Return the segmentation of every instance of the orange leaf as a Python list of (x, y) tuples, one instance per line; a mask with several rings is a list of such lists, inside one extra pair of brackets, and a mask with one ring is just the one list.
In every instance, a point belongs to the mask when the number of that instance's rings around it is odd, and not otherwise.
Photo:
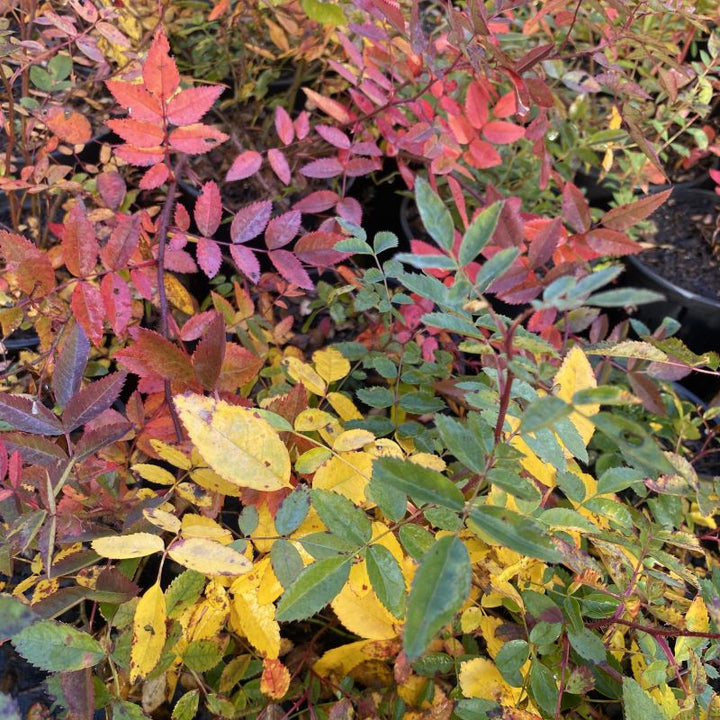
[(289, 688), (291, 678), (290, 673), (286, 666), (279, 659), (265, 658), (263, 661), (263, 670), (260, 687), (262, 694), (275, 700), (281, 700), (287, 692)]
[(55, 135), (61, 140), (75, 145), (84, 144), (90, 140), (92, 133), (91, 125), (85, 116), (77, 112), (72, 112), (67, 118), (62, 108), (55, 107), (48, 111), (48, 115), (45, 120), (46, 124)]
[(179, 74), (175, 62), (169, 55), (170, 47), (164, 31), (161, 27), (156, 33), (143, 68), (143, 78), (147, 89), (156, 97), (162, 101), (168, 101), (179, 85)]

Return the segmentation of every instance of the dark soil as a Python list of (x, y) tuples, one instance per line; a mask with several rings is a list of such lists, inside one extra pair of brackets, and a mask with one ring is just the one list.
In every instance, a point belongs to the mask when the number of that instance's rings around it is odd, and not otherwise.
[(713, 200), (709, 193), (685, 194), (678, 198), (672, 198), (650, 217), (656, 229), (643, 235), (643, 239), (656, 245), (640, 254), (641, 262), (669, 281), (682, 288), (712, 299), (720, 299), (720, 234), (717, 230), (720, 219), (720, 195)]

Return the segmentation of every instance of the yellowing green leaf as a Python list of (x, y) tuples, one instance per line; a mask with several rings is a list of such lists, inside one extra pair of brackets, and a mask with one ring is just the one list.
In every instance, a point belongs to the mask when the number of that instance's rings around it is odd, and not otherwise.
[(309, 365), (294, 357), (288, 357), (283, 360), (284, 365), (290, 378), (296, 382), (302, 383), (308, 391), (316, 395), (324, 396), (327, 390), (326, 384), (322, 377)]
[(252, 570), (252, 563), (248, 558), (234, 549), (208, 539), (196, 538), (190, 538), (174, 542), (168, 549), (168, 555), (174, 560), (185, 567), (209, 575), (234, 576), (241, 575)]
[(92, 549), (103, 557), (114, 559), (124, 559), (144, 557), (157, 552), (162, 552), (165, 548), (163, 541), (159, 536), (149, 533), (141, 532), (122, 536), (114, 536), (97, 538), (91, 542)]
[(288, 451), (278, 434), (269, 424), (251, 409), (231, 405), (225, 402), (195, 394), (189, 393), (175, 398), (175, 405), (192, 441), (210, 467), (224, 479), (240, 487), (246, 487), (261, 491), (271, 491), (290, 486), (291, 463)]
[[(583, 351), (578, 346), (574, 346), (567, 354), (554, 379), (554, 384), (559, 387), (555, 395), (570, 404), (573, 396), (578, 391), (597, 387), (597, 382), (591, 365)], [(601, 406), (597, 404), (578, 405), (576, 410), (570, 414), (570, 419), (578, 431), (585, 445), (589, 443), (594, 431), (594, 424), (585, 417), (596, 414)]]
[(172, 485), (176, 483), (176, 479), (174, 475), (167, 470), (156, 465), (150, 464), (140, 463), (132, 466), (131, 469), (143, 479), (156, 484), (163, 485)]
[(372, 432), (362, 429), (353, 429), (341, 433), (335, 440), (333, 444), (333, 449), (337, 452), (343, 452), (347, 451), (358, 450), (362, 448), (366, 445), (375, 441), (375, 437)]
[[(707, 608), (702, 597), (698, 594), (694, 599), (685, 615), (686, 630), (702, 633), (709, 631), (709, 616)], [(705, 641), (702, 637), (679, 637), (675, 644), (675, 657), (677, 662), (681, 663), (688, 660), (692, 651)]]
[(312, 358), (317, 372), (324, 381), (329, 384), (345, 377), (350, 373), (351, 366), (348, 360), (336, 348), (328, 348), (314, 352)]
[(280, 628), (275, 618), (275, 607), (273, 603), (259, 604), (257, 590), (249, 590), (241, 593), (236, 593), (233, 602), (233, 608), (237, 615), (242, 630), (250, 643), (267, 658), (278, 658), (280, 650)]
[(167, 532), (178, 533), (181, 527), (181, 522), (176, 516), (169, 512), (156, 508), (144, 508), (143, 515), (149, 522)]
[(133, 622), (133, 633), (131, 649), (130, 680), (132, 682), (141, 677), (145, 677), (156, 665), (160, 657), (166, 638), (166, 599), (158, 582), (146, 591), (137, 606)]
[(191, 468), (191, 461), (185, 454), (169, 445), (159, 440), (154, 439), (149, 442), (157, 454), (164, 460), (172, 465), (181, 469), (187, 470)]

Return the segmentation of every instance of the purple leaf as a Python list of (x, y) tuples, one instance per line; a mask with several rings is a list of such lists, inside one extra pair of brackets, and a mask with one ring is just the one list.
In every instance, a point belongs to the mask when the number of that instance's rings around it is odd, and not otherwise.
[(126, 372), (117, 372), (91, 383), (74, 395), (67, 404), (63, 416), (63, 423), (67, 431), (69, 432), (85, 424), (102, 413), (112, 405), (120, 394), (126, 378)]
[(0, 394), (0, 419), (10, 425), (17, 430), (33, 434), (54, 436), (63, 434), (62, 424), (56, 416), (38, 400), (8, 393)]
[(39, 465), (44, 467), (67, 462), (68, 458), (64, 450), (54, 443), (44, 437), (19, 433), (9, 433), (3, 435), (3, 441), (8, 452), (11, 453), (18, 450), (24, 462), (34, 465)]
[(79, 462), (100, 449), (119, 440), (129, 432), (133, 428), (130, 422), (122, 422), (102, 426), (94, 430), (85, 433), (75, 448), (75, 459)]
[(78, 323), (74, 323), (69, 330), (58, 357), (52, 379), (52, 385), (55, 396), (56, 403), (62, 407), (66, 405), (72, 396), (79, 390), (84, 371), (89, 357), (90, 344), (84, 331)]
[(251, 204), (243, 208), (236, 213), (231, 225), (231, 236), (233, 243), (244, 243), (256, 237), (266, 229), (272, 210), (272, 205), (271, 201), (260, 201)]

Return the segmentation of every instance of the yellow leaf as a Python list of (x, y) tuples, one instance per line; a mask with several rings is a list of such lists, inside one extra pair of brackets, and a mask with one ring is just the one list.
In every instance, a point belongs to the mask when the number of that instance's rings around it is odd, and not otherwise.
[(191, 316), (197, 313), (198, 309), (197, 304), (193, 297), (175, 276), (166, 273), (164, 276), (164, 282), (167, 298), (172, 305), (179, 310), (187, 315)]
[(175, 489), (176, 495), (194, 506), (196, 509), (209, 508), (213, 507), (215, 500), (215, 495), (207, 490), (192, 482), (181, 482), (176, 485)]
[(179, 621), (183, 629), (183, 639), (188, 643), (197, 640), (216, 638), (225, 625), (230, 614), (230, 600), (226, 591), (215, 583), (211, 581), (206, 590), (206, 598), (189, 607), (180, 617)]
[(241, 488), (225, 480), (220, 476), (209, 468), (197, 468), (190, 473), (190, 476), (195, 483), (208, 490), (233, 497), (239, 497), (242, 492)]
[[(692, 602), (685, 616), (685, 624), (687, 630), (697, 632), (707, 632), (709, 628), (709, 617), (707, 608), (702, 597), (698, 594)], [(705, 641), (703, 637), (679, 637), (675, 644), (675, 657), (677, 662), (681, 663), (688, 660), (692, 651)]]
[(175, 476), (167, 470), (156, 465), (140, 463), (132, 466), (131, 469), (139, 475), (143, 479), (156, 484), (163, 485), (174, 485), (177, 481)]
[(233, 600), (233, 610), (237, 615), (242, 631), (252, 645), (267, 658), (278, 658), (280, 650), (280, 628), (275, 618), (275, 607), (273, 603), (259, 604), (257, 591), (252, 590), (244, 593), (236, 593)]
[[(567, 403), (571, 403), (573, 395), (578, 391), (597, 387), (597, 382), (591, 365), (581, 348), (574, 346), (567, 354), (554, 379), (554, 383), (558, 388), (556, 395)], [(599, 412), (599, 404), (576, 405), (576, 409), (570, 414), (570, 419), (574, 424), (585, 444), (589, 443), (594, 431), (594, 424), (586, 416), (591, 416)]]
[(317, 431), (325, 427), (337, 423), (337, 418), (327, 412), (314, 408), (308, 408), (299, 413), (296, 417), (294, 423), (294, 429), (299, 432), (310, 432)]
[(484, 616), (480, 608), (473, 606), (466, 609), (462, 614), (460, 620), (460, 626), (463, 633), (468, 634), (474, 632), (479, 627)]
[(181, 527), (181, 522), (176, 516), (169, 512), (156, 508), (144, 508), (143, 515), (149, 522), (167, 532), (178, 533)]
[(165, 548), (163, 541), (159, 536), (144, 532), (127, 535), (97, 538), (91, 542), (92, 549), (103, 557), (114, 559), (124, 559), (144, 557), (157, 552), (162, 552)]
[(196, 514), (188, 513), (183, 516), (182, 521), (182, 534), (184, 538), (204, 538), (216, 541), (224, 545), (230, 544), (234, 539), (232, 533), (227, 529), (222, 527), (215, 521), (210, 518)]
[(137, 605), (133, 622), (133, 633), (131, 649), (130, 670), (130, 681), (133, 682), (140, 677), (144, 677), (153, 670), (159, 660), (166, 638), (166, 600), (159, 583), (155, 583), (143, 596)]
[(373, 433), (369, 431), (361, 429), (353, 429), (341, 433), (335, 440), (333, 444), (333, 449), (337, 452), (343, 452), (361, 449), (366, 445), (375, 441), (375, 437)]
[(290, 378), (296, 382), (302, 383), (308, 391), (316, 395), (324, 396), (327, 390), (326, 384), (322, 377), (309, 365), (294, 357), (287, 357), (283, 359), (283, 364)]
[(164, 460), (168, 462), (172, 465), (181, 469), (189, 470), (191, 467), (191, 461), (184, 453), (173, 447), (156, 439), (154, 439), (149, 442), (157, 454)]
[(461, 664), (459, 677), (460, 687), (464, 696), (468, 698), (477, 698), (495, 701), (501, 703), (512, 703), (520, 693), (520, 689), (513, 689), (506, 683), (498, 669), (491, 660), (483, 658), (475, 658)]
[(365, 449), (365, 451), (374, 457), (392, 457), (400, 459), (404, 459), (404, 454), (400, 445), (388, 438), (378, 438), (373, 445)]
[(340, 621), (349, 631), (361, 637), (380, 640), (398, 637), (395, 618), (385, 608), (371, 589), (364, 593), (358, 592), (348, 582), (331, 603), (332, 608)]
[(260, 689), (262, 694), (274, 700), (281, 700), (288, 691), (290, 684), (291, 676), (287, 667), (279, 659), (265, 658), (263, 661), (263, 671), (261, 677)]
[(504, 644), (502, 640), (497, 637), (496, 632), (498, 628), (504, 624), (504, 621), (499, 618), (488, 615), (484, 615), (480, 620), (479, 626), (487, 647), (488, 654), (494, 659)]
[(274, 541), (272, 538), (277, 537), (278, 534), (275, 528), (274, 519), (268, 507), (268, 503), (263, 503), (258, 509), (258, 524), (251, 534), (251, 537), (258, 553), (265, 553), (269, 552)]
[(394, 656), (400, 649), (400, 642), (396, 640), (361, 640), (329, 650), (313, 665), (313, 671), (322, 677), (334, 676), (337, 680), (341, 680), (348, 675), (357, 666), (367, 661), (377, 659), (388, 659)]
[(175, 398), (174, 402), (192, 441), (210, 467), (224, 479), (240, 487), (246, 487), (261, 491), (271, 491), (290, 486), (291, 465), (288, 450), (273, 427), (252, 410), (196, 394), (189, 393)]
[(350, 499), (358, 506), (365, 501), (365, 489), (372, 475), (372, 457), (365, 452), (350, 452), (341, 454), (332, 458), (318, 469), (314, 477), (313, 486), (316, 489), (332, 490)]
[(168, 549), (168, 555), (174, 560), (183, 566), (210, 576), (218, 575), (225, 576), (238, 576), (250, 571), (253, 563), (241, 553), (231, 548), (211, 540), (199, 538), (191, 538), (174, 542)]
[(426, 468), (439, 472), (443, 472), (447, 466), (444, 460), (438, 456), (430, 453), (420, 452), (412, 454), (408, 458), (409, 461)]
[(325, 397), (330, 405), (344, 422), (351, 420), (362, 419), (362, 415), (351, 400), (346, 396), (338, 392), (331, 392)]
[(345, 377), (350, 373), (351, 367), (349, 362), (336, 348), (326, 348), (315, 352), (312, 357), (317, 372), (324, 381), (329, 384)]

